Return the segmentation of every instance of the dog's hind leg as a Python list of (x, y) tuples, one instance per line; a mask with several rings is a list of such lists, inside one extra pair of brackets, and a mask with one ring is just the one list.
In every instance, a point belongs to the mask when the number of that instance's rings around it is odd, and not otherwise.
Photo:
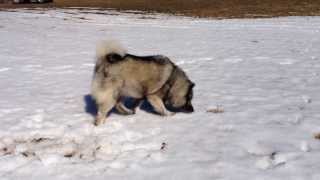
[(108, 95), (105, 96), (103, 101), (97, 102), (97, 105), (98, 111), (95, 121), (94, 125), (95, 124), (97, 126), (104, 123), (105, 122), (107, 113), (114, 107), (118, 99), (118, 95), (111, 95), (115, 92), (111, 89), (104, 92)]
[[(118, 102), (115, 107), (117, 111), (121, 114), (126, 115), (130, 115), (135, 114), (136, 108), (140, 106), (143, 101), (143, 99), (141, 98), (130, 98), (129, 100), (127, 99), (122, 97)], [(128, 107), (127, 108), (124, 104), (127, 102), (128, 103)]]
[(130, 109), (129, 109), (124, 105), (122, 101), (119, 101), (116, 105), (115, 107), (118, 113), (122, 114), (123, 115), (131, 115), (136, 113), (132, 110)]
[(113, 108), (116, 103), (116, 100), (112, 99), (108, 100), (110, 101), (100, 104), (96, 105), (98, 106), (98, 111), (95, 121), (94, 125), (95, 124), (97, 126), (104, 123), (105, 122), (107, 113)]
[(176, 114), (173, 112), (169, 112), (171, 111), (167, 110), (162, 100), (159, 96), (155, 95), (149, 95), (148, 94), (147, 99), (149, 102), (153, 107), (156, 112), (163, 116), (170, 116)]

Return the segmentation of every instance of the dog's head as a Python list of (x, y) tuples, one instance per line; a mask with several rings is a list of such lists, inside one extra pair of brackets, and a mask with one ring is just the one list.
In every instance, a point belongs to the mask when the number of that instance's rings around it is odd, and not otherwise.
[(176, 112), (181, 112), (190, 113), (194, 111), (191, 101), (193, 97), (193, 89), (195, 85), (194, 83), (189, 80), (185, 81), (179, 81), (175, 82), (175, 85), (169, 90), (167, 98), (164, 100), (165, 102), (166, 107), (170, 110)]

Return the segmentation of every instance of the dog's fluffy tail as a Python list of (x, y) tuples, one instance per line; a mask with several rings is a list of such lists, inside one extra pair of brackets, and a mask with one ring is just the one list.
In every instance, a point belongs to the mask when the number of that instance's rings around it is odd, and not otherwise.
[(100, 59), (104, 59), (108, 56), (106, 55), (115, 54), (121, 56), (119, 57), (124, 57), (127, 52), (125, 48), (117, 41), (113, 40), (105, 40), (98, 43), (96, 49), (96, 56), (98, 60)]

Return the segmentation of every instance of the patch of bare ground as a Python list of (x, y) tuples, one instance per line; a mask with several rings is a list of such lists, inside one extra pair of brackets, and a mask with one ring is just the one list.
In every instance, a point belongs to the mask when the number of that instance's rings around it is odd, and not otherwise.
[(29, 8), (38, 7), (87, 7), (110, 8), (121, 10), (137, 10), (149, 12), (159, 12), (175, 14), (180, 14), (189, 16), (204, 17), (227, 18), (252, 18), (286, 16), (315, 16), (320, 15), (320, 0), (129, 0), (84, 0), (54, 0), (54, 3), (38, 4), (0, 4), (0, 8), (18, 8), (25, 7)]

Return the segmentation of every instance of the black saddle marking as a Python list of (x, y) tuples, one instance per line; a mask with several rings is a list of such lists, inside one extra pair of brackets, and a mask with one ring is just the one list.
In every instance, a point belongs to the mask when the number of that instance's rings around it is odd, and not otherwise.
[(124, 60), (124, 58), (118, 54), (114, 53), (110, 53), (112, 54), (108, 54), (107, 53), (106, 58), (109, 63), (114, 63)]
[(169, 59), (169, 58), (162, 55), (158, 55), (146, 56), (138, 56), (130, 54), (126, 54), (124, 58), (128, 57), (138, 61), (141, 61), (150, 62), (148, 63), (152, 62), (163, 65), (164, 64), (168, 63)]

